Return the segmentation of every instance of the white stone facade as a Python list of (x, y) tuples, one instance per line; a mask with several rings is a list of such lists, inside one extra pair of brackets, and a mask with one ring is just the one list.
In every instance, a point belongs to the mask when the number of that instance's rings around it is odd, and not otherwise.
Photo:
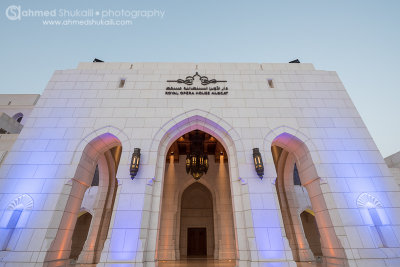
[[(300, 213), (309, 207), (313, 212), (321, 235), (322, 261), (329, 266), (400, 266), (400, 194), (399, 186), (386, 164), (336, 73), (332, 71), (315, 70), (312, 64), (197, 63), (82, 63), (75, 69), (55, 72), (10, 151), (3, 161), (0, 171), (0, 231), (9, 238), (0, 254), (0, 266), (62, 266), (70, 263), (71, 236), (78, 217), (83, 210), (82, 202), (97, 164), (101, 173), (95, 201), (91, 205), (92, 222), (86, 242), (77, 262), (84, 264), (96, 263), (101, 266), (156, 266), (160, 250), (159, 246), (163, 212), (162, 204), (168, 147), (181, 135), (197, 129), (216, 137), (228, 154), (229, 189), (233, 218), (232, 234), (229, 244), (234, 244), (234, 256), (238, 266), (296, 266), (295, 260), (313, 260), (301, 227)], [(197, 72), (229, 88), (227, 95), (165, 95), (167, 86), (183, 86), (167, 80), (185, 79)], [(140, 170), (132, 181), (129, 171), (133, 148), (141, 148)], [(255, 171), (252, 148), (259, 148), (264, 162), (265, 174), (261, 180)], [(301, 192), (290, 183), (290, 165), (297, 164), (303, 188)], [(10, 228), (11, 217), (19, 215), (18, 223)], [(278, 156), (272, 156), (271, 147), (279, 147)], [(196, 76), (193, 85), (202, 87)]]

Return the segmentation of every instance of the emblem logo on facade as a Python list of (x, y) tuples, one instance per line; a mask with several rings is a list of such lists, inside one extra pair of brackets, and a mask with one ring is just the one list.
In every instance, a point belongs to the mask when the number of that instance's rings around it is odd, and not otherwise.
[[(192, 76), (188, 76), (184, 79), (171, 80), (167, 80), (168, 83), (175, 83), (189, 85), (187, 86), (179, 87), (175, 87), (167, 86), (165, 94), (168, 95), (228, 95), (228, 87), (224, 86), (223, 87), (217, 86), (207, 86), (213, 84), (227, 82), (226, 80), (222, 80), (210, 79), (206, 76), (202, 76), (197, 72)], [(204, 87), (192, 86), (193, 84), (198, 82)]]
[(220, 81), (213, 79), (209, 80), (208, 77), (199, 75), (197, 71), (196, 74), (192, 76), (187, 76), (185, 80), (181, 79), (175, 80), (167, 80), (167, 82), (172, 82), (183, 83), (187, 85), (192, 85), (194, 81), (195, 77), (199, 77), (199, 79), (201, 83), (201, 85), (207, 85), (211, 83), (214, 84), (220, 82), (227, 82), (222, 80)]

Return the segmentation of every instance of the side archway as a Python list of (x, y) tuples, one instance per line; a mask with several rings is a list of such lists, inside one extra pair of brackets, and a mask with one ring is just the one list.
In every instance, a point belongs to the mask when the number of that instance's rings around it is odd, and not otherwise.
[(107, 236), (117, 189), (116, 174), (122, 149), (121, 141), (111, 133), (105, 133), (95, 138), (88, 143), (82, 151), (81, 157), (74, 176), (70, 181), (70, 186), (67, 193), (68, 197), (66, 203), (56, 235), (49, 248), (46, 255), (44, 266), (55, 266), (67, 264), (71, 258), (71, 248), (73, 235), (76, 228), (77, 219), (82, 207), (82, 202), (85, 196), (86, 191), (91, 185), (97, 165), (99, 169), (99, 182), (93, 214), (88, 232), (87, 238), (80, 252), (75, 252), (73, 260), (83, 264), (92, 264), (98, 263)]
[(328, 264), (338, 264), (344, 266), (348, 265), (344, 250), (336, 234), (334, 226), (327, 207), (324, 195), (321, 188), (321, 180), (317, 172), (315, 164), (313, 160), (314, 156), (306, 144), (307, 141), (303, 141), (294, 135), (287, 132), (284, 132), (273, 137), (269, 136), (268, 138), (272, 139), (269, 144), (271, 148), (271, 158), (275, 164), (277, 175), (277, 179), (276, 183), (279, 202), (281, 208), (283, 221), (285, 229), (295, 260), (299, 261), (308, 260), (303, 251), (310, 251), (309, 246), (304, 234), (300, 217), (296, 203), (296, 199), (293, 193), (293, 180), (287, 178), (288, 167), (292, 170), (294, 163), (296, 163), (301, 183), (306, 189), (311, 203), (312, 209), (315, 214), (316, 225), (321, 236), (321, 248), (324, 260)]

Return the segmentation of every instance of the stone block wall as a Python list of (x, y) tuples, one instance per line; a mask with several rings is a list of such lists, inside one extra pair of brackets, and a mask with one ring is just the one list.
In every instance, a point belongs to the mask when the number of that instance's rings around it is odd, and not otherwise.
[[(119, 185), (107, 239), (100, 260), (101, 265), (122, 264), (154, 266), (157, 255), (157, 245), (166, 154), (170, 144), (183, 133), (196, 129), (210, 133), (220, 141), (229, 155), (229, 171), (234, 222), (237, 241), (237, 257), (240, 266), (262, 266), (267, 262), (280, 262), (285, 266), (293, 266), (293, 259), (284, 228), (275, 186), (276, 172), (270, 146), (283, 133), (291, 136), (287, 141), (298, 139), (309, 149), (308, 155), (318, 175), (318, 183), (327, 206), (320, 209), (322, 215), (331, 218), (330, 235), (336, 236), (335, 246), (343, 248), (347, 264), (351, 266), (399, 266), (400, 233), (399, 188), (335, 71), (315, 70), (312, 64), (201, 63), (81, 63), (77, 69), (55, 71), (14, 145), (3, 162), (0, 172), (0, 216), (4, 216), (15, 207), (11, 204), (22, 195), (28, 195), (32, 200), (33, 205), (21, 204), (26, 221), (18, 226), (20, 230), (10, 251), (1, 251), (2, 261), (10, 266), (42, 266), (47, 251), (60, 227), (58, 218), (65, 209), (65, 196), (69, 194), (68, 183), (74, 176), (85, 145), (101, 134), (110, 133), (122, 143), (122, 151), (117, 176)], [(210, 80), (227, 81), (215, 84), (228, 87), (228, 95), (165, 95), (166, 87), (179, 84), (166, 81), (192, 77), (197, 72)], [(135, 147), (141, 148), (142, 155), (140, 169), (134, 180), (130, 179), (129, 168), (131, 155)], [(266, 172), (261, 180), (255, 172), (252, 154), (252, 148), (260, 148)], [(378, 210), (380, 224), (376, 227), (366, 212), (371, 205)], [(375, 230), (387, 239), (384, 245), (376, 242)], [(196, 77), (195, 86), (201, 86), (200, 81)], [(124, 87), (119, 87), (121, 79), (125, 80)], [(7, 228), (3, 222), (0, 228)]]

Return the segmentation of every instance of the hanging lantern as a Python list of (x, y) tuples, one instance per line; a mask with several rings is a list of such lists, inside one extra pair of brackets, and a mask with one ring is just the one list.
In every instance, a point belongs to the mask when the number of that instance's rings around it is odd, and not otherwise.
[(131, 179), (134, 179), (139, 169), (140, 159), (140, 148), (134, 148), (134, 151), (132, 155), (130, 170)]
[(262, 179), (264, 174), (264, 168), (262, 159), (261, 154), (259, 151), (259, 148), (253, 148), (253, 156), (255, 167), (255, 169), (259, 177)]
[(195, 135), (191, 138), (191, 145), (190, 150), (191, 150), (189, 154), (187, 154), (186, 163), (186, 171), (189, 175), (189, 173), (193, 176), (195, 180), (199, 180), (201, 176), (207, 173), (209, 165), (208, 164), (208, 158), (207, 154), (203, 152), (204, 150), (204, 141), (202, 137), (200, 136), (199, 131), (196, 131)]

